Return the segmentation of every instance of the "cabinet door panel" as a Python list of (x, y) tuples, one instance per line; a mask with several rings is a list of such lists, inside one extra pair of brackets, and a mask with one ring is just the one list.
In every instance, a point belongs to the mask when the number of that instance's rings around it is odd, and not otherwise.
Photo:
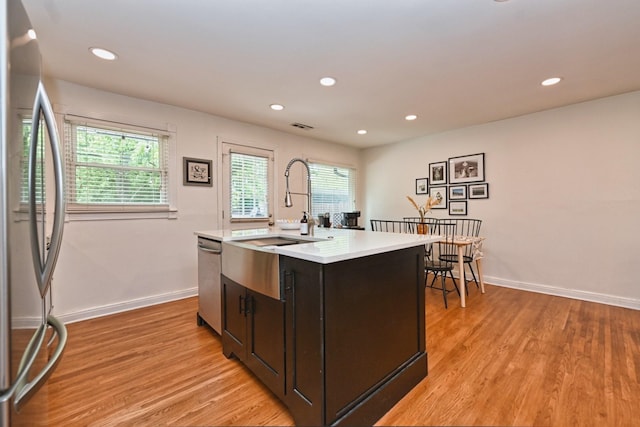
[(246, 334), (246, 320), (245, 315), (246, 293), (246, 289), (224, 276), (222, 276), (222, 304), (223, 308), (222, 321), (222, 331), (223, 351), (226, 357), (233, 355), (244, 361)]
[(322, 265), (294, 258), (281, 258), (282, 276), (285, 281), (287, 319), (286, 328), (286, 352), (287, 374), (286, 382), (287, 404), (295, 415), (297, 425), (313, 425), (324, 424), (323, 404), (322, 399), (323, 394), (322, 325)]
[(424, 288), (422, 256), (418, 250), (412, 248), (359, 259), (353, 262), (333, 263), (325, 269), (325, 360), (327, 396), (327, 423), (331, 423), (345, 414), (370, 393), (389, 375), (424, 351)]
[(251, 314), (247, 319), (249, 323), (248, 328), (249, 338), (247, 342), (249, 343), (246, 365), (273, 391), (281, 398), (284, 394), (284, 302), (254, 292), (248, 291), (249, 310)]

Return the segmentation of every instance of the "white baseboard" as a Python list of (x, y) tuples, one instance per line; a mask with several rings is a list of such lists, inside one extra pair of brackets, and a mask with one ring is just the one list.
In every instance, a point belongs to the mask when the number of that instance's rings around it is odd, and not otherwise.
[(640, 310), (640, 300), (637, 299), (599, 293), (579, 290), (562, 288), (545, 285), (514, 281), (485, 275), (484, 278), (485, 283), (493, 285), (528, 291), (545, 294), (599, 303), (633, 309)]
[[(190, 297), (197, 296), (198, 289), (195, 287), (189, 289), (157, 295), (119, 303), (102, 306), (66, 314), (57, 314), (54, 306), (53, 315), (65, 324), (86, 320), (136, 309)], [(12, 319), (12, 328), (20, 329), (37, 328), (41, 321), (40, 317), (21, 317)]]
[(54, 312), (55, 316), (64, 323), (71, 323), (118, 313), (163, 303), (173, 301), (190, 297), (197, 296), (198, 291), (197, 287), (188, 289), (161, 294), (124, 302), (113, 304), (87, 309), (72, 313), (58, 315)]
[[(486, 275), (483, 280), (488, 284), (521, 290), (599, 303), (633, 309), (640, 310), (640, 300), (636, 299), (600, 293), (555, 287), (547, 285), (515, 281)], [(102, 306), (71, 313), (59, 315), (54, 312), (57, 318), (64, 323), (70, 323), (113, 314), (190, 297), (197, 296), (197, 287), (189, 289), (157, 295), (119, 303)], [(15, 320), (14, 327), (32, 327), (40, 322), (38, 318), (24, 318)]]

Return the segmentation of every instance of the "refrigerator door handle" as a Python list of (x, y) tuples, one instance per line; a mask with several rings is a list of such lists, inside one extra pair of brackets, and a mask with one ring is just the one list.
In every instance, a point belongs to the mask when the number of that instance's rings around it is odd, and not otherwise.
[[(46, 325), (41, 325), (43, 332), (39, 341), (43, 341), (47, 325), (53, 328), (54, 332), (58, 337), (58, 343), (51, 357), (43, 368), (30, 382), (26, 383), (26, 375), (20, 375), (20, 380), (16, 382), (17, 388), (14, 400), (14, 407), (18, 412), (40, 388), (44, 384), (55, 369), (61, 358), (67, 342), (67, 330), (63, 323), (53, 316), (49, 314)], [(28, 372), (29, 368), (24, 371)], [(40, 347), (39, 344), (36, 349)]]
[[(32, 255), (40, 293), (42, 297), (46, 295), (57, 259), (59, 253), (64, 225), (65, 206), (64, 183), (64, 165), (62, 160), (59, 140), (53, 110), (43, 84), (40, 82), (38, 88), (32, 114), (33, 123), (30, 137), (31, 141), (29, 157), (29, 192), (31, 243)], [(39, 118), (42, 112), (50, 141), (55, 182), (55, 207), (51, 241), (48, 252), (43, 250), (41, 254), (38, 236), (38, 227), (36, 207), (36, 170), (40, 122)]]
[(29, 371), (34, 363), (38, 352), (44, 340), (46, 329), (46, 325), (42, 324), (38, 328), (26, 346), (20, 362), (15, 381), (0, 397), (0, 402), (6, 402), (14, 395), (22, 383), (24, 383)]
[[(10, 388), (0, 396), (0, 402), (8, 401), (25, 383), (28, 375), (37, 357), (46, 335), (47, 323), (43, 322), (38, 326), (25, 348), (19, 363), (15, 379)], [(56, 338), (54, 333), (52, 339)]]

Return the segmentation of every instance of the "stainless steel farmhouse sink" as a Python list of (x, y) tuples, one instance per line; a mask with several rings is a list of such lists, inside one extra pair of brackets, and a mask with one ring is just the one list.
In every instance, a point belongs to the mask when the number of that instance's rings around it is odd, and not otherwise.
[(275, 236), (223, 242), (222, 247), (222, 274), (241, 285), (258, 293), (277, 299), (281, 299), (282, 292), (280, 284), (279, 255), (270, 249), (280, 246), (311, 243), (319, 239), (302, 239), (294, 237)]
[(247, 245), (252, 245), (260, 247), (273, 246), (282, 246), (296, 244), (305, 243), (309, 243), (309, 240), (304, 240), (296, 239), (288, 237), (264, 237), (266, 238), (261, 238), (246, 240), (241, 240), (237, 242)]

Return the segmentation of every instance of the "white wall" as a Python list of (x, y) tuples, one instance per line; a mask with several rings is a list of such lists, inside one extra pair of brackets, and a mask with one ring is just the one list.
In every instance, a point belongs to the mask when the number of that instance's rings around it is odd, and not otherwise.
[[(631, 93), (363, 151), (297, 136), (176, 107), (113, 94), (60, 81), (48, 81), (47, 86), (57, 112), (155, 127), (175, 126), (177, 133), (177, 172), (182, 174), (182, 156), (219, 160), (217, 136), (276, 150), (276, 218), (297, 217), (300, 209), (283, 207), (284, 170), (291, 157), (307, 157), (357, 166), (359, 171), (357, 208), (364, 212), (360, 223), (368, 226), (369, 218), (398, 218), (416, 215), (404, 196), (414, 194), (415, 179), (427, 176), (428, 164), (460, 155), (484, 152), (490, 192), (489, 200), (469, 200), (469, 217), (483, 218), (482, 233), (486, 237), (484, 266), (486, 282), (591, 300), (640, 309), (640, 289), (634, 268), (640, 252), (633, 238), (640, 235), (640, 170), (635, 166), (640, 156), (640, 92)], [(196, 294), (197, 268), (194, 230), (217, 229), (221, 195), (218, 178), (212, 188), (183, 186), (180, 177), (177, 190), (177, 219), (90, 221), (66, 222), (62, 248), (54, 278), (55, 313), (67, 322)], [(292, 191), (304, 190), (304, 174), (297, 167), (292, 170)], [(437, 211), (436, 216), (447, 216), (445, 211)]]
[[(396, 219), (416, 215), (404, 196), (414, 194), (415, 178), (428, 177), (428, 164), (456, 156), (485, 152), (486, 180), (489, 184), (489, 200), (468, 200), (468, 217), (483, 219), (481, 234), (486, 236), (484, 268), (486, 282), (640, 309), (640, 289), (637, 269), (640, 259), (640, 166), (640, 91), (515, 118), (457, 130), (393, 145), (365, 150), (362, 157), (366, 194), (363, 210), (367, 219)], [(435, 216), (448, 216), (446, 211), (432, 211)]]
[[(311, 158), (359, 167), (359, 151), (352, 148), (288, 134), (176, 107), (132, 98), (59, 81), (47, 81), (47, 88), (56, 112), (166, 129), (168, 124), (177, 130), (177, 150), (176, 169), (179, 174), (177, 190), (177, 219), (104, 220), (100, 221), (70, 221), (66, 223), (61, 251), (54, 277), (54, 310), (59, 317), (69, 321), (101, 315), (195, 294), (197, 283), (197, 255), (194, 231), (216, 229), (221, 204), (219, 180), (215, 179), (213, 187), (182, 186), (182, 156), (214, 160), (214, 172), (220, 170), (217, 137), (275, 150), (276, 195), (276, 218), (298, 217), (300, 207), (284, 208), (284, 170), (289, 160), (294, 157)], [(303, 171), (292, 170), (292, 191), (300, 191), (305, 188)]]

